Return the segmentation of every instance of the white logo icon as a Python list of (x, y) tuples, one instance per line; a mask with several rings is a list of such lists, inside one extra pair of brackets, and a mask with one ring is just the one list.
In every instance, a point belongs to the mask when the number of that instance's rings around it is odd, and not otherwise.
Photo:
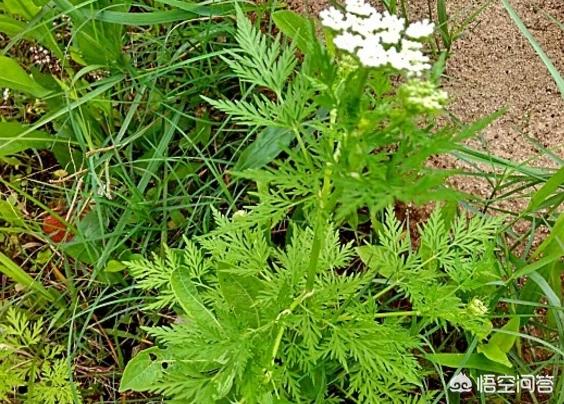
[(472, 391), (472, 382), (469, 377), (468, 377), (462, 372), (455, 375), (449, 382), (448, 386), (450, 391), (455, 392), (463, 393)]

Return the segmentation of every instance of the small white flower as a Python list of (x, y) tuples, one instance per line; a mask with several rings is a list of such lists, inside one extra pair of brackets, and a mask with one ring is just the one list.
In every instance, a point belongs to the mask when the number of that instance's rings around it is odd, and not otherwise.
[(370, 5), (363, 0), (345, 0), (345, 7), (347, 12), (363, 16), (369, 16), (377, 12), (375, 8)]
[(401, 40), (401, 36), (400, 31), (392, 30), (386, 30), (388, 31), (383, 31), (379, 33), (380, 36), (380, 40), (385, 44), (392, 44), (390, 45), (396, 44)]
[(334, 30), (337, 34), (334, 38), (334, 43), (337, 48), (357, 57), (361, 64), (367, 67), (378, 67), (389, 65), (398, 70), (406, 72), (408, 76), (418, 76), (426, 70), (430, 69), (429, 58), (422, 53), (423, 44), (416, 40), (429, 35), (433, 32), (434, 25), (427, 20), (411, 24), (406, 28), (406, 20), (386, 12), (381, 14), (364, 0), (346, 0), (345, 13), (333, 7), (328, 8), (320, 13), (321, 21), (323, 25)]
[(359, 35), (353, 34), (349, 32), (344, 32), (334, 38), (334, 43), (337, 48), (344, 50), (351, 53), (354, 53), (356, 49), (360, 48), (366, 43), (363, 37)]
[(406, 49), (408, 50), (403, 50), (402, 53), (406, 59), (410, 60), (413, 63), (424, 63), (429, 62), (429, 57), (425, 55), (420, 51), (418, 50), (414, 50)]
[(5, 102), (6, 101), (9, 99), (10, 95), (10, 90), (9, 88), (5, 88), (2, 94), (2, 98)]
[(382, 23), (386, 29), (393, 31), (401, 32), (405, 27), (405, 20), (395, 15), (392, 15), (387, 12), (384, 12), (382, 19)]
[(349, 23), (347, 22), (343, 13), (334, 7), (331, 7), (325, 10), (320, 13), (320, 17), (322, 25), (337, 31), (349, 29)]
[(386, 52), (382, 45), (376, 42), (372, 44), (367, 44), (360, 49), (357, 54), (361, 63), (365, 66), (374, 68), (378, 67), (383, 66), (388, 63), (388, 60)]
[(420, 50), (423, 48), (423, 44), (419, 42), (403, 38), (401, 42), (401, 46), (402, 50)]
[(424, 20), (412, 23), (408, 27), (405, 33), (408, 36), (415, 39), (418, 39), (430, 36), (434, 30), (434, 24), (430, 22), (426, 18)]
[(346, 22), (350, 28), (351, 32), (360, 34), (364, 36), (371, 34), (373, 31), (367, 23), (368, 19), (353, 14), (347, 13), (346, 18)]
[(398, 52), (396, 48), (392, 47), (393, 48), (388, 49), (386, 53), (388, 63), (394, 68), (398, 70), (408, 70), (411, 66), (411, 65), (405, 54)]
[(374, 33), (376, 31), (382, 30), (387, 28), (384, 21), (382, 19), (382, 15), (379, 13), (375, 13), (368, 17), (362, 20), (363, 26), (358, 28), (364, 30), (370, 33)]

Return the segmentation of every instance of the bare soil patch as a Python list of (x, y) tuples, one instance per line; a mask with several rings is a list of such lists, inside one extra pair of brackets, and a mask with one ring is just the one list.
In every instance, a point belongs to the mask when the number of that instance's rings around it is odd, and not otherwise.
[[(507, 114), (492, 125), (477, 139), (472, 140), (472, 145), (497, 156), (517, 162), (526, 162), (533, 166), (554, 167), (555, 163), (541, 156), (534, 142), (564, 159), (564, 101), (549, 73), (538, 56), (517, 28), (500, 1), (493, 0), (454, 44), (443, 83), (451, 98), (449, 111), (464, 122), (470, 122), (503, 107), (507, 108)], [(564, 3), (560, 0), (512, 0), (511, 4), (553, 62), (559, 71), (564, 71), (564, 31), (549, 16), (559, 21), (564, 21)], [(448, 11), (453, 24), (461, 22), (487, 2), (483, 0), (448, 0)], [(328, 1), (299, 0), (288, 0), (289, 8), (314, 16), (327, 6)], [(409, 1), (410, 19), (428, 17), (429, 4), (425, 0)], [(456, 184), (465, 190), (484, 195), (488, 191), (486, 186), (475, 181), (466, 180)], [(435, 0), (430, 0), (433, 13), (436, 8)]]

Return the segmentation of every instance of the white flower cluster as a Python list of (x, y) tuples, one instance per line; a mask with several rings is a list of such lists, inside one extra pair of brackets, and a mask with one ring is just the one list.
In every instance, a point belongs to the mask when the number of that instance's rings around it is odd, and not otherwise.
[(429, 58), (422, 53), (423, 44), (417, 41), (432, 34), (434, 29), (434, 24), (426, 20), (409, 24), (406, 28), (406, 20), (386, 12), (380, 13), (364, 0), (345, 0), (345, 13), (332, 6), (320, 13), (322, 25), (338, 32), (334, 39), (335, 47), (357, 56), (363, 66), (370, 67), (378, 67), (389, 65), (396, 69), (405, 71), (411, 75), (419, 75), (430, 68)]

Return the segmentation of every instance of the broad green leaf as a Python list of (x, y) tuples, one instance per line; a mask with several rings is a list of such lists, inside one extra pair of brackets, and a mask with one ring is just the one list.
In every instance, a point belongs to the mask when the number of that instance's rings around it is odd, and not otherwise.
[[(532, 258), (537, 258), (544, 254), (544, 258), (528, 266), (522, 267), (520, 271), (526, 271), (533, 275), (523, 288), (520, 289), (519, 296), (520, 300), (528, 302), (539, 302), (543, 296), (550, 297), (551, 295), (554, 302), (560, 301), (554, 298), (554, 291), (561, 289), (560, 282), (561, 274), (564, 268), (564, 264), (560, 258), (564, 255), (564, 213), (561, 213), (553, 226), (550, 234), (532, 254)], [(521, 317), (523, 324), (527, 322), (534, 311), (535, 305), (517, 305), (518, 314), (527, 316)], [(558, 310), (549, 309), (549, 321), (559, 314)], [(544, 295), (538, 282), (544, 286)], [(539, 279), (535, 277), (536, 272), (540, 274)]]
[(273, 13), (272, 18), (278, 28), (286, 35), (293, 40), (296, 46), (305, 54), (309, 54), (313, 52), (318, 44), (313, 23), (307, 18), (291, 11), (284, 10)]
[(233, 309), (236, 316), (249, 327), (256, 328), (260, 325), (260, 318), (259, 311), (255, 303), (255, 298), (260, 288), (260, 281), (254, 277), (245, 277), (219, 271), (218, 278), (222, 293), (226, 301)]
[(76, 235), (73, 228), (69, 226), (67, 231), (73, 235), (73, 239), (59, 246), (66, 254), (79, 261), (87, 264), (94, 265), (101, 254), (101, 245), (100, 241), (103, 235), (97, 215), (93, 210), (84, 216), (76, 225)]
[(477, 349), (478, 353), (485, 355), (488, 359), (492, 361), (508, 367), (512, 367), (511, 363), (507, 357), (506, 353), (500, 349), (497, 345), (493, 344), (486, 344), (484, 345), (479, 345)]
[(100, 11), (93, 12), (89, 17), (97, 20), (98, 21), (123, 25), (139, 26), (140, 25), (151, 25), (171, 23), (173, 22), (190, 20), (198, 16), (194, 13), (182, 10), (169, 10), (165, 11), (145, 12), (134, 12)]
[(530, 211), (534, 211), (538, 209), (549, 196), (558, 191), (559, 188), (563, 186), (564, 182), (564, 167), (563, 167), (555, 173), (533, 196), (531, 199), (527, 209)]
[(40, 7), (36, 6), (32, 0), (4, 0), (3, 4), (7, 12), (12, 15), (16, 15), (22, 17), (26, 20), (31, 20), (41, 9)]
[(127, 266), (123, 263), (119, 261), (115, 260), (110, 260), (107, 264), (105, 269), (103, 270), (106, 272), (119, 272), (123, 271), (126, 267)]
[(162, 360), (159, 358), (161, 351), (158, 347), (153, 347), (140, 352), (132, 359), (128, 362), (121, 379), (119, 390), (121, 392), (129, 390), (138, 392), (149, 391), (159, 381), (163, 374)]
[(18, 226), (20, 227), (25, 225), (24, 218), (20, 210), (16, 208), (16, 206), (8, 200), (0, 200), (0, 221), (4, 221), (14, 226)]
[(17, 62), (10, 58), (5, 56), (0, 56), (0, 88), (3, 87), (24, 92), (30, 94), (35, 97), (40, 98), (46, 96), (50, 91), (44, 88), (34, 80), (21, 68)]
[(171, 276), (171, 287), (176, 299), (188, 317), (199, 323), (204, 324), (212, 322), (217, 324), (217, 321), (214, 315), (204, 304), (200, 299), (197, 291), (192, 281), (188, 272), (182, 268), (175, 270)]
[(21, 33), (25, 30), (26, 26), (24, 23), (6, 15), (0, 14), (0, 32), (4, 33), (11, 37)]
[[(209, 17), (227, 15), (232, 14), (235, 8), (232, 2), (196, 2), (181, 0), (156, 0), (156, 2), (172, 6), (184, 11), (188, 11), (199, 17)], [(249, 6), (242, 4), (238, 6), (244, 10), (251, 7)]]
[(356, 248), (357, 253), (362, 262), (369, 268), (373, 268), (375, 263), (374, 256), (374, 252), (375, 246), (369, 245), (365, 245)]
[(5, 156), (15, 154), (28, 149), (33, 148), (40, 149), (49, 147), (55, 138), (46, 133), (39, 131), (33, 131), (28, 133), (28, 127), (16, 122), (0, 122), (0, 156)]
[(263, 167), (272, 161), (286, 148), (287, 148), (294, 137), (291, 131), (283, 128), (274, 128), (270, 127), (265, 129), (262, 133), (258, 135), (256, 140), (245, 149), (241, 154), (234, 168), (237, 171), (242, 171), (248, 169), (257, 169)]
[(11, 37), (14, 37), (18, 35), (22, 38), (33, 41), (37, 41), (48, 49), (60, 59), (64, 58), (64, 54), (58, 45), (56, 37), (52, 31), (50, 22), (52, 18), (56, 18), (54, 10), (45, 14), (43, 14), (41, 20), (31, 23), (25, 23), (19, 20), (4, 14), (0, 14), (0, 32), (4, 33)]
[[(516, 336), (508, 334), (497, 332), (497, 334), (494, 329), (494, 335), (490, 339), (486, 345), (496, 345), (501, 351), (506, 353), (510, 351), (516, 340)], [(504, 325), (500, 330), (509, 331), (515, 333), (519, 332), (520, 322), (520, 318), (516, 316), (509, 320), (507, 324)]]
[(459, 369), (459, 368), (474, 369), (501, 374), (509, 375), (514, 373), (512, 369), (490, 360), (481, 354), (470, 354), (467, 359), (465, 354), (443, 353), (437, 354), (428, 354), (424, 356), (429, 360), (440, 365), (452, 368)]
[[(543, 254), (546, 256), (564, 256), (564, 213), (561, 213), (553, 226), (550, 234), (537, 249), (533, 254), (533, 258)], [(554, 261), (546, 267), (546, 273), (543, 273), (546, 277), (552, 289), (557, 291), (560, 287), (560, 283), (561, 275), (564, 270), (564, 262), (559, 259)]]
[(122, 279), (122, 274), (115, 272), (105, 272), (103, 266), (105, 261), (100, 259), (103, 255), (103, 249), (102, 240), (105, 234), (104, 223), (101, 223), (96, 211), (89, 211), (76, 225), (76, 229), (73, 228), (72, 223), (69, 224), (68, 232), (72, 233), (74, 236), (71, 240), (59, 246), (67, 255), (81, 262), (94, 266), (97, 280), (106, 284), (114, 284), (118, 282)]

